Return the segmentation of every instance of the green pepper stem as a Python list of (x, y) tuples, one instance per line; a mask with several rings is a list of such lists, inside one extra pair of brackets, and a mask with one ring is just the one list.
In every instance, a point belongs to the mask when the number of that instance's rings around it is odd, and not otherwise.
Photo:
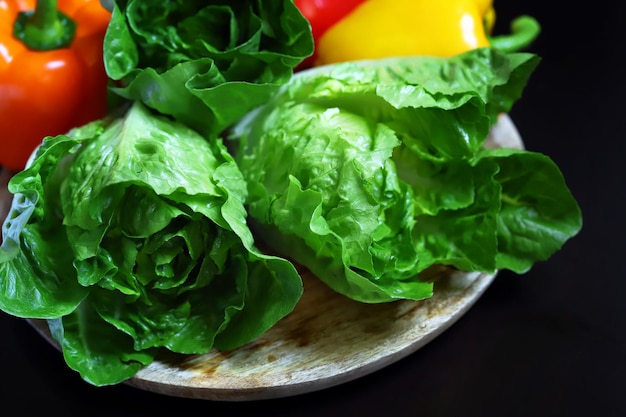
[(536, 39), (540, 32), (541, 28), (537, 20), (530, 16), (520, 16), (512, 21), (511, 26), (511, 34), (494, 36), (489, 39), (492, 47), (505, 52), (511, 52), (518, 51), (527, 47)]
[(35, 9), (19, 13), (15, 22), (13, 30), (14, 36), (22, 41), (29, 49), (41, 51), (64, 48), (69, 46), (74, 38), (76, 23), (67, 16), (59, 11), (57, 7), (57, 0), (37, 0)]

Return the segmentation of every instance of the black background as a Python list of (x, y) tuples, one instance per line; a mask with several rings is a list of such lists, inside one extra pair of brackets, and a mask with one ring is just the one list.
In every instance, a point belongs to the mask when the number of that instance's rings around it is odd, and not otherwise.
[(622, 198), (626, 195), (624, 150), (625, 90), (623, 55), (626, 51), (625, 4), (619, 0), (584, 3), (538, 0), (516, 1), (495, 0), (499, 30), (505, 30), (513, 17), (526, 13), (538, 18), (544, 31), (529, 50), (543, 57), (522, 98), (510, 112), (528, 149), (548, 154), (560, 167), (584, 214), (584, 229), (548, 261), (539, 263), (525, 275), (502, 272), (475, 306), (446, 332), (412, 355), (370, 375), (330, 389), (289, 398), (237, 403), (177, 398), (150, 393), (124, 385), (99, 388), (88, 385), (65, 366), (61, 356), (24, 321), (0, 313), (0, 406), (12, 415), (33, 415), (41, 409), (67, 416), (145, 416), (178, 415), (327, 416), (583, 416), (626, 416), (626, 308), (625, 227)]

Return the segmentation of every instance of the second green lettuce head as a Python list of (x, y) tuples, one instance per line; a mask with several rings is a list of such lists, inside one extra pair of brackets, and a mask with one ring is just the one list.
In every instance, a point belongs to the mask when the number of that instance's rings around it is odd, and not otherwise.
[(500, 113), (510, 111), (540, 59), (535, 55), (522, 53), (506, 54), (483, 48), (450, 59), (415, 57), (338, 64), (299, 73), (268, 103), (235, 126), (230, 138), (237, 148), (236, 159), (248, 183), (248, 206), (257, 236), (278, 253), (306, 266), (334, 290), (358, 301), (377, 303), (398, 299), (423, 299), (432, 295), (433, 284), (422, 279), (420, 274), (432, 265), (445, 265), (467, 271), (493, 272), (505, 268), (523, 274), (537, 261), (547, 259), (581, 228), (581, 213), (557, 166), (545, 155), (519, 149), (489, 149), (482, 145)]

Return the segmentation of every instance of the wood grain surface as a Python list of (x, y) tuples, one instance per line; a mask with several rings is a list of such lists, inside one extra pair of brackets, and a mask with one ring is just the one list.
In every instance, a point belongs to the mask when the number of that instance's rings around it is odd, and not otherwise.
[[(318, 279), (303, 270), (304, 295), (293, 312), (260, 337), (238, 349), (225, 352), (214, 351), (201, 355), (180, 355), (165, 351), (151, 364), (125, 382), (138, 388), (167, 395), (225, 401), (241, 401), (285, 397), (319, 390), (352, 380), (380, 369), (414, 352), (445, 330), (466, 312), (490, 284), (495, 275), (454, 271), (442, 268), (432, 272), (439, 276), (434, 297), (423, 301), (402, 301), (380, 304), (365, 304), (350, 300), (329, 289)], [(53, 344), (59, 348), (51, 338), (45, 321), (31, 320), (36, 329)]]
[[(434, 297), (421, 301), (402, 301), (380, 304), (365, 304), (350, 300), (332, 291), (307, 271), (302, 270), (305, 293), (294, 311), (257, 339), (238, 349), (226, 352), (213, 351), (202, 355), (179, 355), (164, 351), (156, 360), (125, 383), (140, 389), (172, 396), (224, 401), (244, 401), (291, 396), (319, 390), (349, 381), (376, 371), (413, 353), (454, 324), (479, 298), (495, 278), (495, 274), (469, 273), (436, 266), (429, 271), (435, 283)], [(523, 147), (522, 141), (510, 118), (503, 114), (488, 140), (489, 146)], [(45, 321), (29, 320), (35, 329), (58, 349), (56, 342), (51, 338)]]

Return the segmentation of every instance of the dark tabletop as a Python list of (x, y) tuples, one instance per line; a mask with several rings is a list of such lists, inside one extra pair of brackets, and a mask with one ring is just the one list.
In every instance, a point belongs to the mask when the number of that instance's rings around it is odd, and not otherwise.
[(626, 168), (625, 156), (626, 90), (622, 57), (626, 50), (625, 3), (605, 0), (574, 6), (573, 2), (528, 0), (524, 2), (495, 0), (501, 27), (515, 16), (526, 13), (538, 18), (544, 30), (530, 50), (544, 58), (511, 114), (529, 150), (545, 153), (559, 165), (584, 214), (584, 229), (548, 261), (539, 263), (523, 276), (502, 271), (479, 301), (453, 326), (417, 352), (377, 372), (333, 388), (289, 398), (236, 403), (177, 398), (154, 394), (124, 385), (98, 388), (89, 385), (67, 368), (61, 356), (24, 321), (0, 313), (0, 407), (15, 410), (4, 415), (34, 415), (37, 409), (65, 416), (141, 416), (182, 415), (321, 416), (508, 416), (626, 416), (626, 233), (624, 207)]

